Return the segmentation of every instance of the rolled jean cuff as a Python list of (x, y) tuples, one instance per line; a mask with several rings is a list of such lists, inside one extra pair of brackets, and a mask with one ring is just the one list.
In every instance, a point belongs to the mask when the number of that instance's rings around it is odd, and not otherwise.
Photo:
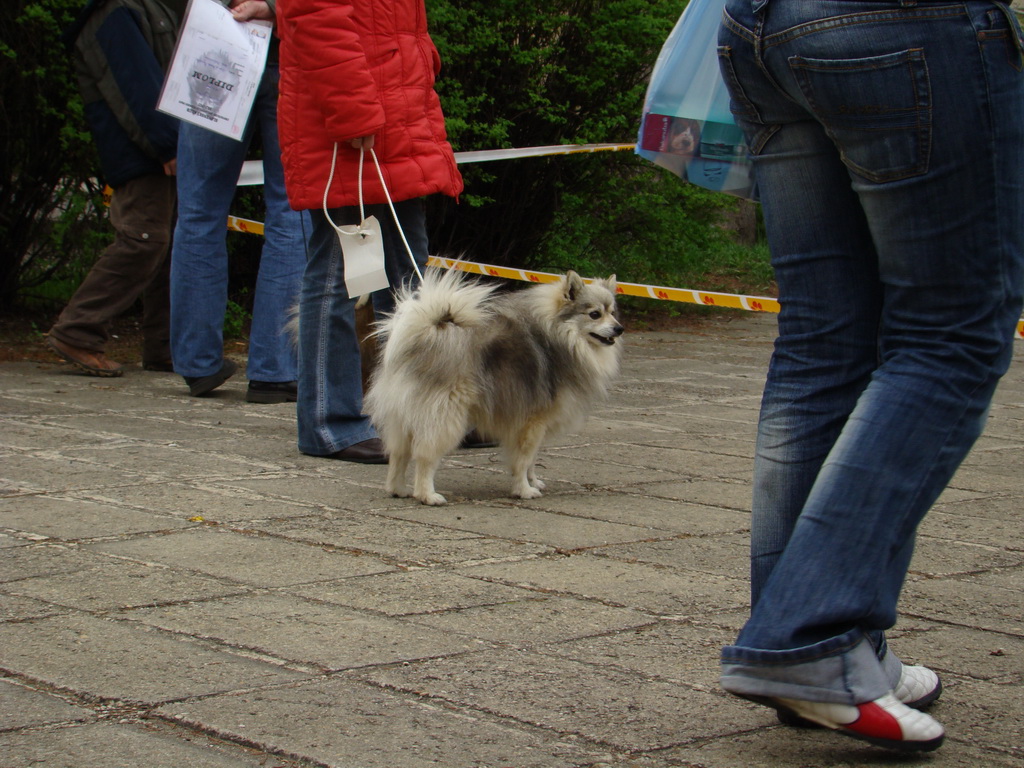
[(729, 645), (722, 650), (720, 683), (726, 691), (742, 696), (779, 697), (818, 702), (855, 705), (875, 700), (892, 689), (871, 642), (858, 630), (810, 646), (784, 650), (763, 650)]
[[(369, 422), (368, 417), (363, 417), (360, 425), (356, 419), (351, 420), (352, 424), (340, 424), (336, 421), (332, 422), (330, 431), (322, 425), (309, 431), (317, 439), (309, 440), (300, 438), (298, 445), (299, 451), (305, 455), (318, 456), (328, 456), (364, 441), (379, 437), (377, 433)], [(350, 427), (358, 425), (358, 429), (353, 431), (344, 427)], [(345, 431), (344, 435), (338, 434)]]

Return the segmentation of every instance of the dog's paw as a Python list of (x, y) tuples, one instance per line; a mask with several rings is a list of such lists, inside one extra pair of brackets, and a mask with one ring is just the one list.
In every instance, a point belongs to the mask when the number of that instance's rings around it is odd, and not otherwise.
[(435, 492), (418, 498), (424, 505), (433, 506), (438, 506), (445, 505), (447, 502), (446, 498), (440, 494)]
[(386, 492), (391, 496), (397, 498), (407, 498), (411, 496), (410, 492), (406, 486), (402, 485), (403, 486), (390, 487), (386, 487)]
[(539, 478), (530, 478), (530, 485), (538, 491), (544, 491), (547, 487), (545, 483)]
[(511, 495), (516, 498), (529, 499), (535, 499), (541, 497), (542, 493), (541, 489), (529, 485), (524, 488), (514, 488)]

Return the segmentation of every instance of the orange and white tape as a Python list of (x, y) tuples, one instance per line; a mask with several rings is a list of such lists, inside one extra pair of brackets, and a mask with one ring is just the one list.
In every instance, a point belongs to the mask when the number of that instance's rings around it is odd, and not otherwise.
[(245, 219), (238, 217), (229, 215), (227, 223), (227, 230), (234, 231), (264, 236), (265, 228), (263, 222)]
[[(665, 287), (623, 282), (617, 282), (617, 292), (621, 294), (661, 300), (672, 301), (761, 312), (777, 313), (779, 309), (778, 301), (773, 298)], [(449, 259), (435, 256), (430, 258), (428, 263), (433, 266), (464, 271), (489, 276), (538, 283), (554, 282), (562, 276), (558, 274)]]
[[(776, 313), (780, 310), (778, 301), (774, 298), (733, 294), (621, 282), (617, 282), (618, 293), (646, 298), (752, 311)], [(429, 266), (458, 269), (466, 272), (521, 281), (538, 283), (553, 282), (562, 276), (558, 274), (431, 256), (428, 262)], [(228, 221), (228, 228), (234, 231), (263, 235), (264, 225), (260, 222), (231, 216)]]
[[(617, 282), (618, 293), (626, 295), (669, 301), (758, 312), (778, 313), (780, 306), (777, 298), (706, 291), (696, 289), (678, 288), (621, 282)], [(527, 282), (552, 282), (560, 278), (559, 274), (465, 261), (432, 256), (427, 263), (431, 266), (459, 269), (466, 272)], [(228, 228), (237, 231), (263, 235), (263, 223), (229, 216)], [(1024, 317), (1018, 322), (1016, 333), (1018, 338), (1024, 339)]]

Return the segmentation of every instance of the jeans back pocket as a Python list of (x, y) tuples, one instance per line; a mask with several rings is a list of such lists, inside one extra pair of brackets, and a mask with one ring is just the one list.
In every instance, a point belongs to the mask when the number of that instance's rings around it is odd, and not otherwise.
[(867, 180), (880, 183), (921, 175), (927, 172), (931, 147), (932, 119), (932, 101), (927, 67), (923, 51), (912, 49), (884, 55), (853, 59), (817, 59), (794, 56), (789, 59), (789, 64), (809, 107), (836, 144), (847, 167)]

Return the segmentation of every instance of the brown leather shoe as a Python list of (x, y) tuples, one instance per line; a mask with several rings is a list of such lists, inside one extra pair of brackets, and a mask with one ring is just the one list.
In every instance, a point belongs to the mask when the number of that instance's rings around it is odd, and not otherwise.
[(324, 458), (367, 464), (384, 464), (389, 461), (382, 442), (379, 438), (372, 438), (355, 444), (332, 454), (327, 454)]
[(96, 352), (71, 346), (52, 336), (47, 336), (47, 346), (64, 360), (74, 365), (88, 375), (103, 377), (119, 377), (123, 375), (124, 371), (120, 365), (106, 357), (103, 352)]

